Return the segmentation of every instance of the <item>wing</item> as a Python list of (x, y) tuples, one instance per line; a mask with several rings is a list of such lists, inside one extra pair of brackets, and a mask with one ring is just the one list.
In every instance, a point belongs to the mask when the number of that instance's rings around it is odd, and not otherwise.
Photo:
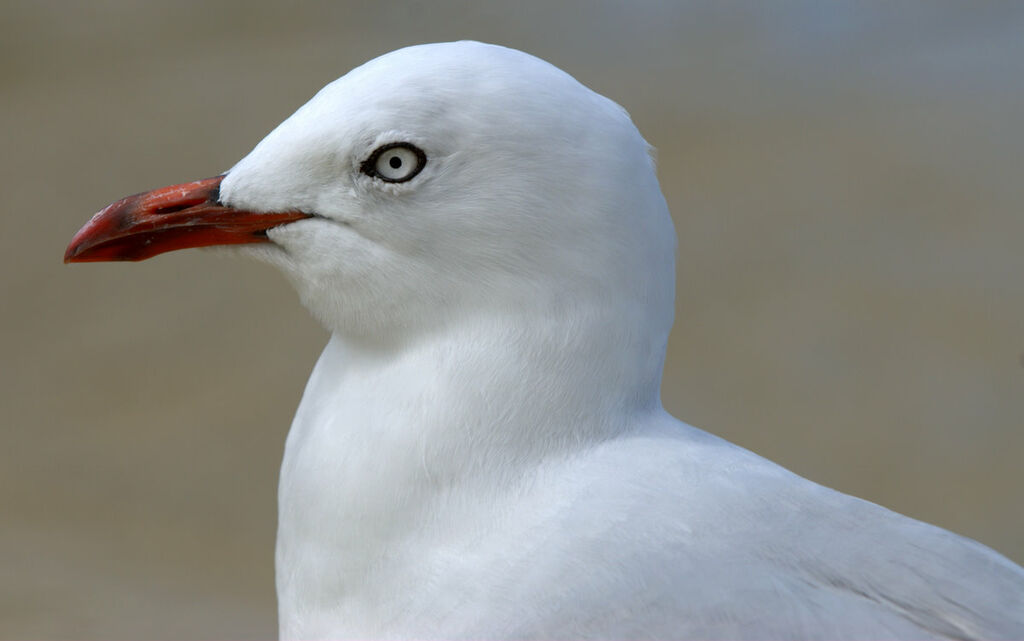
[[(596, 452), (569, 474), (572, 480), (559, 485), (577, 489), (560, 495), (556, 531), (577, 533), (555, 547), (536, 550), (533, 558), (537, 581), (527, 583), (538, 590), (555, 580), (576, 605), (564, 606), (560, 615), (576, 614), (566, 633), (575, 636), (651, 638), (1024, 638), (1024, 569), (981, 544), (808, 481), (752, 453), (687, 426), (685, 430), (635, 436)], [(560, 614), (553, 598), (551, 621)]]
[(790, 538), (801, 543), (786, 550), (791, 564), (808, 583), (818, 589), (838, 591), (872, 604), (871, 611), (893, 613), (919, 627), (922, 632), (942, 638), (1018, 639), (1024, 637), (1024, 570), (1009, 560), (977, 542), (866, 502), (798, 479), (796, 519), (805, 535)]
[(600, 639), (841, 639), (1024, 638), (1024, 571), (1000, 555), (975, 542), (815, 484), (738, 447), (687, 426), (641, 431), (545, 466), (525, 484), (511, 486), (498, 501), (487, 491), (476, 501), (458, 500), (461, 527), (455, 539), (450, 529), (442, 529), (437, 544), (418, 548), (417, 565), (422, 574), (402, 580), (407, 614), (387, 636), (424, 636), (425, 630), (438, 630), (443, 638)]

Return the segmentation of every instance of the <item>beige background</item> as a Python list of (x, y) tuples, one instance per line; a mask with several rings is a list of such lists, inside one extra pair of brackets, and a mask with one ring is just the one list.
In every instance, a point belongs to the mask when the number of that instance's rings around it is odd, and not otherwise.
[(673, 413), (824, 483), (979, 539), (1019, 561), (1024, 560), (1024, 515), (1021, 510), (1024, 398), (1024, 11), (1020, 3), (668, 2), (506, 2), (321, 3), (109, 2), (0, 3), (0, 129), (3, 135), (0, 200), (0, 638), (256, 638), (274, 635), (273, 554), (276, 474), (287, 426), (325, 334), (305, 313), (283, 279), (269, 267), (194, 250), (137, 264), (61, 265), (63, 246), (94, 211), (124, 194), (222, 172), (325, 83), (371, 57), (406, 44), (468, 37), (506, 44), (541, 55), (625, 106), (659, 152), (661, 181), (676, 220), (680, 243), (677, 321), (662, 396)]

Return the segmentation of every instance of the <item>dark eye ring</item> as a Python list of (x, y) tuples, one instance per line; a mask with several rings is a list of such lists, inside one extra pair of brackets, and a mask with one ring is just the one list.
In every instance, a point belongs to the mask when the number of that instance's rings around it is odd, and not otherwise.
[(426, 163), (426, 154), (416, 146), (406, 142), (395, 142), (383, 145), (374, 150), (368, 158), (361, 163), (360, 169), (364, 174), (388, 182), (397, 183), (409, 181), (422, 170)]

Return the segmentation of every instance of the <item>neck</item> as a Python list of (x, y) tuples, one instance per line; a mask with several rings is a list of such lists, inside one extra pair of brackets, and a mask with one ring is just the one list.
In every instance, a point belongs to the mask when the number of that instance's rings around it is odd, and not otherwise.
[(322, 445), (337, 443), (339, 457), (332, 467), (350, 466), (359, 447), (375, 448), (373, 467), (405, 467), (404, 455), (415, 455), (417, 472), (451, 482), (469, 472), (476, 479), (481, 467), (498, 473), (515, 461), (529, 464), (569, 446), (578, 449), (581, 444), (603, 440), (624, 430), (625, 417), (659, 405), (657, 391), (663, 345), (640, 345), (630, 338), (638, 332), (619, 331), (598, 314), (579, 318), (571, 324), (524, 314), (524, 318), (494, 320), (486, 317), (459, 324), (457, 331), (439, 332), (403, 343), (400, 350), (358, 342), (334, 333), (310, 379), (288, 443), (316, 437)]
[[(505, 319), (500, 324), (485, 318), (404, 345), (400, 351), (370, 348), (334, 334), (311, 377), (287, 441), (279, 492), (278, 587), (283, 616), (294, 594), (343, 593), (366, 580), (385, 549), (393, 549), (401, 538), (419, 530), (423, 519), (438, 518), (439, 505), (450, 505), (453, 496), (478, 496), (505, 489), (545, 459), (564, 455), (622, 433), (639, 412), (658, 410), (657, 385), (664, 346), (659, 341), (638, 348), (635, 331), (618, 331), (599, 314), (582, 315), (570, 324), (540, 317)], [(327, 560), (317, 551), (331, 550)]]

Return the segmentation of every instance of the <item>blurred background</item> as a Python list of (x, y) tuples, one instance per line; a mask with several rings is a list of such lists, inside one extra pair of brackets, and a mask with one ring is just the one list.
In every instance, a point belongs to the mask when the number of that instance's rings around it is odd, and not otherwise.
[(125, 194), (221, 173), (323, 85), (371, 57), (414, 43), (469, 38), (513, 46), (545, 58), (626, 107), (658, 153), (660, 177), (679, 235), (677, 319), (666, 367), (663, 402), (678, 417), (748, 447), (814, 480), (977, 539), (1024, 562), (1024, 174), (1024, 4), (968, 2), (546, 2), (170, 2), (0, 2), (0, 129), (3, 135), (0, 244), (0, 638), (264, 639), (276, 635), (273, 565), (276, 479), (286, 430), (326, 333), (307, 316), (283, 278), (269, 267), (201, 251), (174, 252), (139, 264), (61, 265), (65, 244), (94, 211)]

